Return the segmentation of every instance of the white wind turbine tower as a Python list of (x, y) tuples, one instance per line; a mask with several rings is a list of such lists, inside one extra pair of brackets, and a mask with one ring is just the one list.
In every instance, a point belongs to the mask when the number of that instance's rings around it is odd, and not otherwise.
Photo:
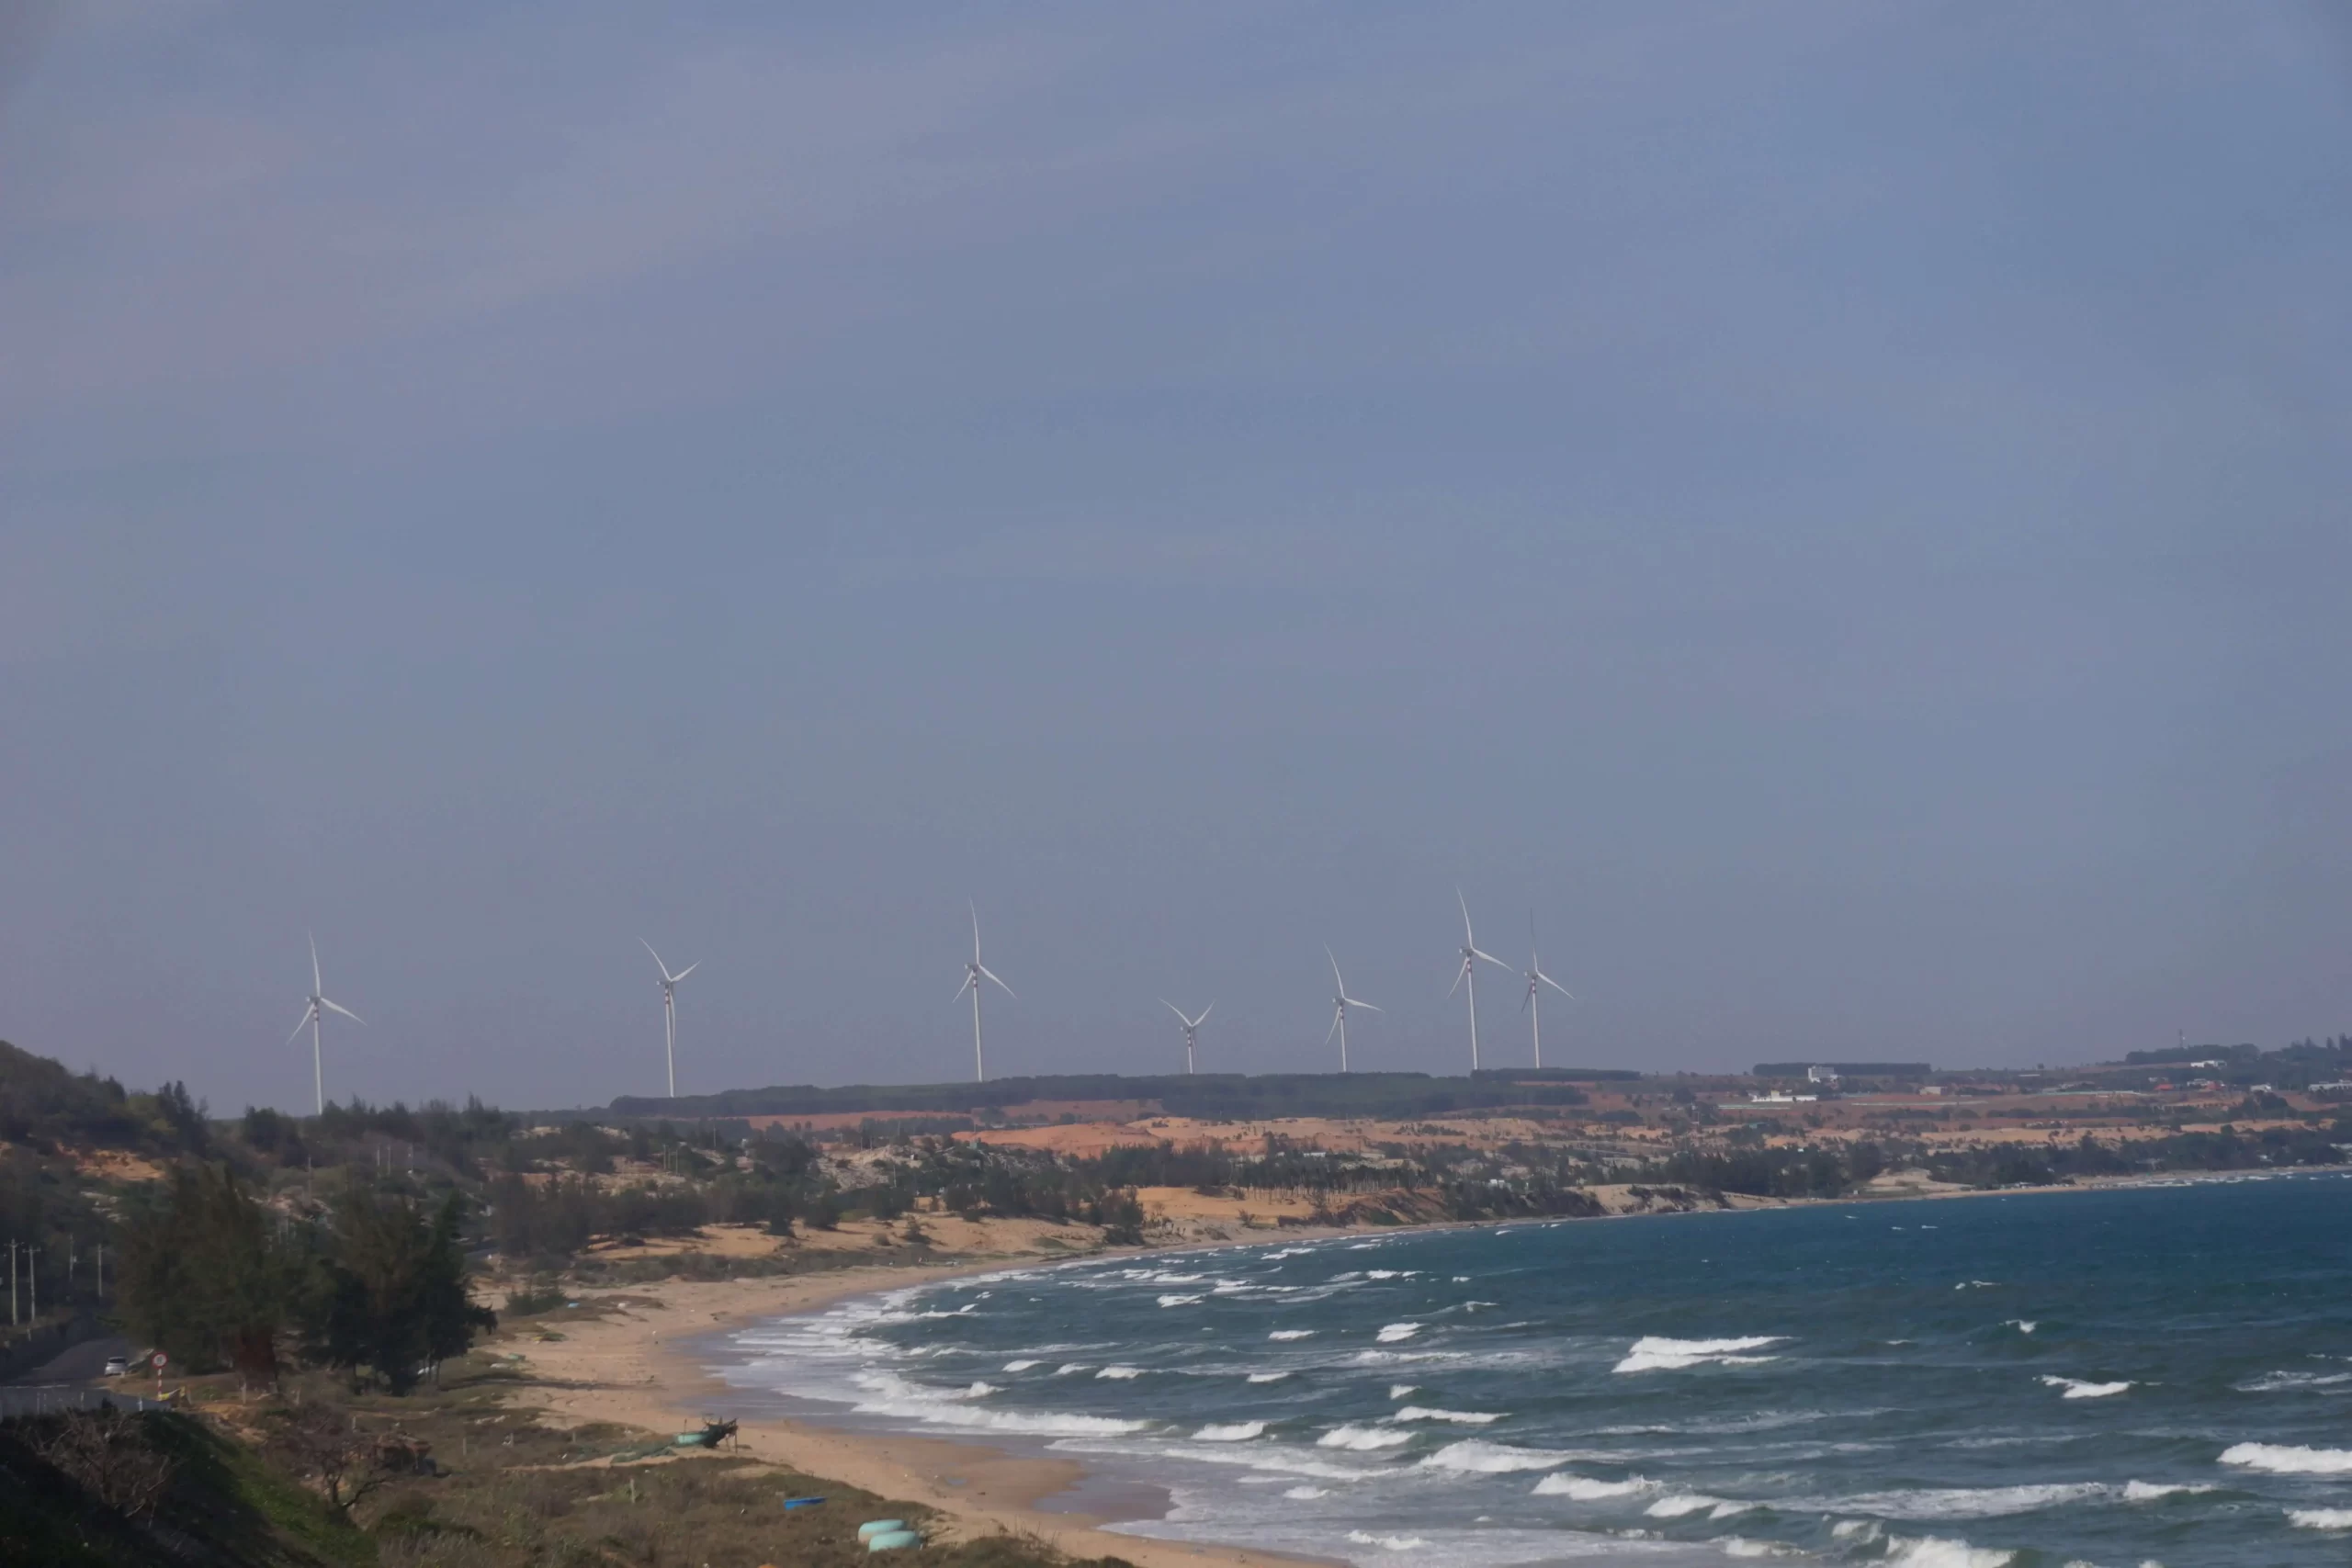
[(358, 1023), (364, 1022), (356, 1014), (324, 997), (314, 935), (309, 937), (313, 966), (313, 987), (307, 998), (305, 1012), (287, 1043), (292, 1044), (306, 1026), (311, 1031), (313, 1041), (315, 1109), (320, 1114), (323, 1111), (322, 1063), (320, 1032), (322, 1012), (332, 1011)]
[(1575, 999), (1569, 991), (1543, 971), (1536, 952), (1532, 920), (1531, 917), (1531, 968), (1521, 976), (1527, 982), (1527, 989), (1521, 1009), (1530, 1016), (1533, 1048), (1533, 1066), (1540, 1070), (1542, 1066), (1540, 1030), (1540, 988), (1547, 985), (1569, 999)]
[(654, 958), (661, 975), (665, 1021), (665, 1056), (667, 1070), (669, 1098), (676, 1099), (674, 1060), (674, 992), (676, 986), (700, 965), (698, 960), (674, 975), (667, 970), (666, 964), (642, 937), (641, 942)]
[(1188, 1075), (1196, 1073), (1195, 1041), (1197, 1030), (1213, 1010), (1214, 1002), (1204, 1009), (1198, 1018), (1191, 1018), (1164, 998), (1159, 998), (1179, 1019), (1183, 1028)]
[(1465, 938), (1461, 952), (1462, 962), (1453, 986), (1448, 992), (1449, 998), (1467, 984), (1472, 1067), (1475, 1073), (1480, 1066), (1475, 984), (1475, 966), (1476, 962), (1483, 961), (1508, 971), (1511, 966), (1476, 948), (1464, 897), (1457, 886), (1457, 898), (1464, 917)]
[(1335, 984), (1334, 1004), (1335, 1011), (1332, 1028), (1327, 1032), (1327, 1045), (1335, 1032), (1338, 1036), (1340, 1049), (1340, 1066), (1343, 1073), (1349, 1071), (1346, 1023), (1348, 1008), (1354, 1007), (1375, 1012), (1384, 1010), (1374, 1005), (1349, 997), (1334, 955), (1327, 944), (1327, 955), (1333, 970)]
[(1017, 998), (1012, 989), (981, 963), (979, 931), (975, 903), (971, 907), (974, 941), (974, 957), (966, 966), (965, 982), (956, 994), (958, 999), (967, 988), (972, 996), (975, 1046), (976, 1081), (985, 1082), (985, 1067), (982, 1045), (981, 1008), (981, 983), (983, 979), (999, 987), (1009, 997)]

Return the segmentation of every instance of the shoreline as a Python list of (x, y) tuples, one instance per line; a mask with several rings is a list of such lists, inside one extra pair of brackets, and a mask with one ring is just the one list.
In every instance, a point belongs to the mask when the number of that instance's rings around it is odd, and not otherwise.
[[(1067, 1259), (1017, 1257), (931, 1264), (857, 1266), (823, 1275), (711, 1281), (665, 1281), (626, 1293), (662, 1301), (658, 1312), (628, 1311), (566, 1328), (566, 1340), (526, 1352), (533, 1382), (517, 1395), (576, 1423), (612, 1422), (656, 1432), (675, 1431), (742, 1397), (742, 1393), (711, 1376), (695, 1347), (718, 1334), (777, 1318), (812, 1314), (851, 1298), (922, 1286), (963, 1276)], [(972, 1438), (849, 1431), (820, 1422), (772, 1415), (738, 1416), (740, 1447), (759, 1459), (940, 1513), (956, 1539), (982, 1538), (1001, 1531), (1036, 1535), (1074, 1558), (1118, 1557), (1138, 1568), (1198, 1568), (1204, 1564), (1310, 1563), (1323, 1561), (1248, 1549), (1167, 1541), (1105, 1531), (1110, 1515), (1041, 1507), (1044, 1501), (1083, 1486), (1095, 1473), (1075, 1458), (1015, 1452)]]
[[(1139, 1568), (1182, 1568), (1243, 1563), (1329, 1563), (1340, 1561), (1114, 1532), (1107, 1525), (1157, 1513), (1090, 1508), (1083, 1495), (1090, 1482), (1114, 1487), (1126, 1483), (1067, 1455), (1016, 1451), (978, 1437), (854, 1430), (815, 1418), (735, 1411), (747, 1395), (711, 1375), (699, 1348), (716, 1336), (762, 1322), (816, 1314), (849, 1299), (928, 1286), (959, 1277), (1112, 1257), (1162, 1258), (1292, 1242), (1562, 1223), (1563, 1216), (1528, 1216), (1498, 1221), (1454, 1221), (1407, 1226), (1297, 1227), (1272, 1235), (1183, 1242), (1080, 1255), (1017, 1254), (927, 1263), (863, 1264), (822, 1274), (696, 1281), (668, 1280), (614, 1293), (660, 1302), (656, 1311), (622, 1308), (613, 1316), (566, 1326), (567, 1339), (526, 1352), (532, 1383), (518, 1394), (574, 1423), (612, 1422), (657, 1432), (676, 1431), (711, 1413), (738, 1419), (741, 1446), (754, 1457), (938, 1512), (955, 1540), (1012, 1532), (1037, 1536), (1076, 1558), (1116, 1557)], [(2148, 1173), (2052, 1186), (1780, 1201), (1756, 1207), (1620, 1213), (1595, 1218), (1631, 1219), (1975, 1197), (2064, 1194), (2147, 1186), (2197, 1185), (2346, 1170), (2336, 1166), (2273, 1172)], [(1634, 1560), (1579, 1556), (1598, 1568)], [(1051, 1500), (1076, 1493), (1076, 1507), (1051, 1508)]]

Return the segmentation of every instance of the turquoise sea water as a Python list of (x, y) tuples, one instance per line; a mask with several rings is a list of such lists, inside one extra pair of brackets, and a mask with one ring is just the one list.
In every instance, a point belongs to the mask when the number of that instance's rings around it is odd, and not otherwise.
[(1469, 1565), (1572, 1561), (1677, 1564), (1756, 1558), (1949, 1568), (2233, 1568), (2352, 1562), (2352, 1179), (2326, 1174), (2167, 1187), (1457, 1230), (1085, 1262), (990, 1275), (858, 1302), (732, 1335), (720, 1372), (733, 1383), (830, 1402), (853, 1421), (1045, 1447), (1169, 1489), (1170, 1513), (1119, 1528), (1385, 1564)]

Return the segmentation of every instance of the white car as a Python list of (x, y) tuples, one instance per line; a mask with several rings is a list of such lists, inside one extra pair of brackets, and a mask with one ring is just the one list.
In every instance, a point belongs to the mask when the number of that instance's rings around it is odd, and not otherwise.
[(130, 1369), (129, 1358), (119, 1355), (108, 1357), (104, 1367), (104, 1376), (116, 1377), (126, 1375)]

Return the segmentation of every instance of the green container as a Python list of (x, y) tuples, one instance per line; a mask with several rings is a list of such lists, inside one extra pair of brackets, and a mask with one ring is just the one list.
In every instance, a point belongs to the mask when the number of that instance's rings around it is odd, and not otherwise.
[(901, 1529), (878, 1533), (867, 1539), (866, 1545), (869, 1553), (920, 1547), (922, 1543), (922, 1538), (913, 1530)]
[(867, 1540), (878, 1534), (905, 1531), (908, 1528), (903, 1520), (897, 1519), (881, 1519), (863, 1523), (858, 1528), (858, 1538), (862, 1540)]

